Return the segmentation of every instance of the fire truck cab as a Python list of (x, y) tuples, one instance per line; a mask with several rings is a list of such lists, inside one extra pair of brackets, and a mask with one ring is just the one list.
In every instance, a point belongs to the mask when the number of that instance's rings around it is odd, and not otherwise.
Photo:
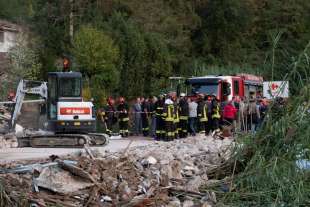
[(263, 79), (262, 77), (249, 74), (236, 74), (238, 75), (224, 76), (221, 75), (217, 76), (211, 76), (213, 75), (198, 77), (193, 77), (186, 80), (186, 85), (190, 88), (189, 95), (194, 95), (200, 93), (207, 95), (216, 95), (218, 99), (222, 102), (223, 101), (227, 101), (232, 100), (233, 97), (239, 96), (240, 98), (249, 97), (251, 92), (257, 95), (261, 93), (263, 85)]

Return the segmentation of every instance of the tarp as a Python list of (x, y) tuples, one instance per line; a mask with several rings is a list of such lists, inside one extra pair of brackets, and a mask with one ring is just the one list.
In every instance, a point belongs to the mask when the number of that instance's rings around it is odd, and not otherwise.
[(267, 98), (267, 99), (271, 99), (279, 97), (286, 98), (290, 97), (289, 96), (289, 82), (287, 81), (271, 81), (269, 82), (264, 82), (263, 85), (263, 96)]

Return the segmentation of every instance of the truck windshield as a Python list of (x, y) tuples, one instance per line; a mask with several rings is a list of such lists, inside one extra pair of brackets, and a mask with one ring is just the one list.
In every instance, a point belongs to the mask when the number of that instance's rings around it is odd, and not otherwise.
[(81, 97), (81, 79), (79, 78), (60, 78), (59, 84), (59, 89), (60, 97)]
[(195, 94), (199, 93), (211, 95), (213, 94), (218, 95), (218, 84), (213, 84), (207, 83), (209, 84), (194, 84), (190, 85), (192, 86), (192, 93)]

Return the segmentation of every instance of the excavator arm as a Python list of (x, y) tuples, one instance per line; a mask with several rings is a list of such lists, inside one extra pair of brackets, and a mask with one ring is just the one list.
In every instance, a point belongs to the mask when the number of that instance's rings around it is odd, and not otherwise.
[(15, 104), (13, 113), (12, 114), (10, 127), (13, 129), (15, 128), (16, 122), (21, 110), (22, 105), (25, 97), (25, 95), (29, 94), (38, 95), (45, 99), (46, 101), (47, 97), (47, 83), (45, 82), (36, 81), (24, 80), (20, 80), (20, 81), (17, 88), (16, 95), (14, 99)]

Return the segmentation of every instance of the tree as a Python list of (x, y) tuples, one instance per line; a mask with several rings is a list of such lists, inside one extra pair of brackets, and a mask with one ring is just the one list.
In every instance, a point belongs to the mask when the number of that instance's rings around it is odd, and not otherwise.
[(41, 42), (33, 36), (30, 40), (27, 35), (20, 34), (17, 37), (15, 46), (10, 49), (9, 53), (9, 57), (11, 61), (11, 65), (10, 76), (12, 81), (17, 81), (22, 78), (24, 79), (37, 80), (39, 77), (40, 71), (42, 67), (42, 65), (39, 59), (38, 44)]
[(78, 66), (78, 70), (82, 72), (90, 82), (90, 85), (93, 90), (91, 91), (95, 93), (98, 91), (96, 90), (101, 90), (107, 93), (111, 93), (113, 89), (117, 86), (118, 80), (118, 71), (116, 65), (118, 61), (119, 57), (119, 50), (112, 39), (104, 32), (90, 26), (82, 26), (76, 34), (74, 38), (73, 43), (72, 53)]
[(143, 95), (158, 94), (161, 88), (165, 87), (172, 70), (171, 58), (167, 44), (163, 36), (152, 32), (146, 33), (142, 30), (132, 20), (128, 19), (121, 13), (115, 13), (110, 20), (109, 24), (107, 25), (117, 42), (120, 48), (120, 65), (119, 63), (120, 78), (119, 91), (121, 95), (131, 98)]

